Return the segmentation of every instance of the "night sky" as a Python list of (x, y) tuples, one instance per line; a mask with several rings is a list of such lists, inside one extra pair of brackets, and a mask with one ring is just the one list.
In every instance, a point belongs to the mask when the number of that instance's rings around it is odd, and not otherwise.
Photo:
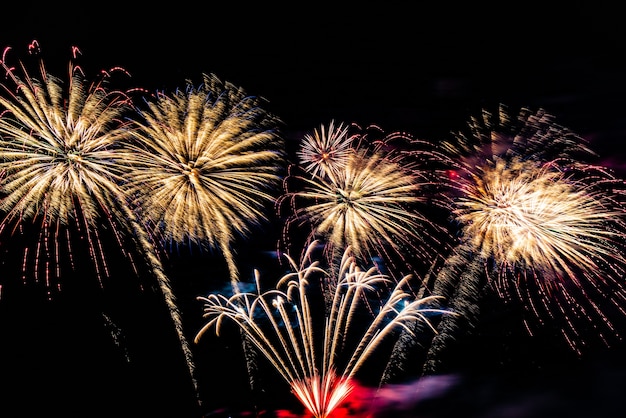
[(481, 107), (503, 102), (513, 106), (542, 107), (556, 115), (561, 123), (585, 135), (620, 138), (623, 128), (621, 110), (624, 106), (623, 53), (624, 28), (615, 12), (608, 7), (578, 5), (565, 8), (549, 8), (526, 2), (505, 11), (492, 6), (440, 4), (405, 6), (366, 6), (345, 10), (315, 4), (299, 10), (260, 5), (248, 6), (193, 6), (185, 2), (133, 11), (117, 2), (103, 4), (98, 13), (76, 5), (66, 7), (51, 3), (8, 15), (2, 28), (2, 45), (14, 48), (13, 57), (25, 54), (29, 42), (37, 38), (49, 66), (64, 76), (72, 45), (82, 50), (80, 62), (94, 73), (119, 65), (130, 72), (136, 85), (152, 91), (177, 89), (188, 79), (199, 83), (202, 72), (210, 72), (268, 100), (273, 111), (285, 122), (288, 135), (310, 130), (331, 119), (381, 125), (387, 130), (407, 130), (420, 137), (438, 138), (461, 125)]
[[(554, 115), (556, 121), (588, 139), (605, 164), (622, 171), (626, 130), (626, 30), (618, 10), (593, 4), (549, 8), (540, 2), (459, 6), (453, 3), (361, 5), (346, 10), (341, 4), (218, 4), (179, 1), (138, 9), (127, 2), (13, 4), (0, 25), (0, 48), (11, 47), (5, 59), (12, 64), (25, 57), (30, 43), (37, 39), (49, 71), (65, 78), (73, 45), (83, 53), (78, 59), (88, 75), (120, 65), (131, 74), (130, 84), (154, 92), (183, 88), (187, 79), (199, 84), (203, 73), (213, 74), (267, 100), (269, 110), (281, 119), (287, 147), (294, 147), (303, 135), (332, 120), (364, 125), (375, 124), (387, 131), (407, 131), (417, 138), (438, 141), (464, 125), (470, 116), (503, 103), (514, 109), (519, 107), (542, 108)], [(235, 347), (203, 342), (197, 364), (204, 371), (205, 407), (198, 413), (185, 366), (165, 311), (156, 291), (137, 292), (135, 284), (115, 281), (103, 292), (94, 284), (83, 284), (78, 274), (67, 278), (68, 291), (51, 302), (37, 289), (4, 289), (0, 303), (0, 415), (8, 417), (54, 416), (77, 417), (145, 417), (198, 418), (227, 404), (249, 409), (256, 403), (246, 388), (244, 364), (236, 358)], [(486, 416), (495, 401), (509, 405), (510, 411), (496, 416), (531, 416), (530, 400), (543, 395), (541, 412), (580, 400), (578, 389), (607, 412), (618, 403), (610, 392), (624, 383), (624, 364), (610, 371), (620, 356), (613, 352), (583, 365), (578, 386), (554, 376), (516, 398), (514, 382), (508, 392), (487, 377), (468, 383), (465, 391), (450, 393), (450, 399), (472, 409), (473, 416)], [(201, 307), (195, 300), (198, 291), (218, 286), (205, 282), (208, 271), (214, 274), (222, 269), (213, 254), (183, 254), (172, 254), (169, 265), (191, 334), (202, 324)], [(267, 262), (262, 255), (274, 249), (273, 233), (252, 239), (239, 251), (249, 255), (249, 264)], [(277, 400), (259, 402), (264, 410), (299, 408), (285, 387), (271, 381), (266, 390), (280, 394)], [(519, 366), (545, 368), (563, 353), (548, 350), (541, 362), (530, 358)], [(543, 341), (513, 348), (509, 357), (520, 356), (526, 349), (536, 355), (542, 350)], [(457, 412), (434, 402), (428, 416), (457, 417)], [(478, 369), (490, 354), (476, 350), (466, 360)], [(580, 408), (569, 416), (587, 416), (588, 409)], [(580, 389), (600, 386), (594, 394)]]

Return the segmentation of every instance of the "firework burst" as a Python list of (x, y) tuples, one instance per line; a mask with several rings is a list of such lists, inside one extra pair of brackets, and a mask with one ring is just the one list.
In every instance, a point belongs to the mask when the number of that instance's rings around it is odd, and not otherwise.
[[(126, 216), (119, 216), (124, 210), (124, 198), (118, 186), (122, 170), (122, 157), (115, 148), (117, 142), (126, 132), (126, 125), (120, 121), (122, 114), (129, 109), (128, 97), (120, 92), (110, 91), (107, 87), (107, 77), (89, 85), (79, 67), (70, 62), (70, 76), (67, 94), (62, 80), (49, 74), (41, 61), (39, 77), (31, 77), (21, 62), (22, 74), (6, 64), (6, 48), (1, 65), (7, 74), (7, 81), (1, 85), (4, 94), (0, 95), (0, 104), (4, 109), (0, 122), (0, 168), (2, 172), (0, 210), (5, 214), (2, 220), (2, 230), (13, 230), (29, 219), (40, 220), (39, 246), (33, 255), (36, 261), (32, 263), (24, 259), (24, 265), (34, 265), (36, 280), (43, 278), (50, 294), (59, 285), (60, 269), (53, 263), (60, 258), (59, 241), (64, 241), (68, 226), (74, 226), (74, 235), (85, 235), (89, 253), (99, 277), (106, 276), (108, 266), (99, 241), (98, 220), (106, 219), (120, 242), (119, 222), (124, 222)], [(70, 254), (71, 250), (70, 240), (66, 240)], [(42, 257), (49, 261), (40, 263)]]
[[(485, 284), (492, 286), (503, 300), (521, 302), (525, 312), (524, 319), (527, 330), (531, 335), (548, 320), (555, 323), (569, 346), (579, 355), (592, 342), (592, 331), (606, 347), (623, 339), (616, 321), (622, 321), (625, 313), (626, 295), (623, 283), (624, 276), (626, 231), (623, 181), (614, 177), (608, 169), (583, 162), (594, 155), (581, 137), (554, 122), (553, 117), (542, 111), (534, 112), (524, 109), (513, 119), (503, 106), (496, 117), (484, 111), (482, 119), (472, 119), (469, 126), (471, 135), (458, 132), (454, 141), (444, 144), (460, 164), (451, 173), (454, 218), (460, 225), (461, 240), (460, 249), (440, 272), (435, 290), (439, 294), (451, 295), (454, 290), (457, 294), (450, 303), (460, 314), (465, 312), (458, 306), (471, 298), (477, 302)], [(436, 372), (437, 352), (445, 345), (435, 340), (425, 368), (426, 372)], [(440, 329), (451, 329), (451, 318), (444, 318)], [(468, 308), (466, 317), (476, 318), (476, 307)], [(435, 339), (448, 339), (448, 331), (443, 331)], [(461, 265), (466, 265), (471, 274), (463, 274)]]
[(189, 84), (185, 90), (178, 90), (173, 95), (159, 94), (155, 101), (148, 101), (146, 110), (141, 111), (132, 134), (137, 140), (126, 145), (133, 156), (133, 164), (126, 176), (128, 192), (147, 220), (164, 241), (191, 242), (219, 249), (226, 259), (233, 285), (237, 284), (238, 274), (232, 245), (238, 235), (247, 236), (251, 227), (267, 220), (266, 206), (273, 203), (272, 188), (279, 185), (282, 162), (282, 141), (278, 133), (279, 120), (263, 109), (261, 98), (246, 95), (243, 90), (212, 75), (204, 75), (203, 84), (198, 87)]
[[(197, 298), (204, 303), (204, 316), (208, 321), (196, 336), (196, 342), (209, 330), (214, 328), (218, 336), (227, 319), (233, 322), (242, 330), (291, 387), (293, 393), (316, 418), (326, 417), (350, 394), (356, 374), (373, 352), (393, 331), (409, 322), (417, 321), (425, 326), (430, 327), (429, 316), (445, 312), (429, 307), (435, 296), (415, 300), (410, 290), (410, 275), (397, 282), (380, 273), (373, 267), (367, 270), (359, 268), (349, 246), (345, 251), (337, 271), (333, 273), (326, 272), (318, 261), (313, 261), (312, 252), (319, 244), (315, 241), (308, 246), (300, 266), (287, 256), (293, 271), (280, 279), (274, 289), (261, 292), (259, 274), (255, 275), (258, 293), (235, 293), (231, 298), (219, 293)], [(323, 304), (316, 304), (316, 291), (321, 289), (319, 284), (328, 274), (340, 278), (331, 297), (332, 303), (328, 311)]]
[(356, 137), (349, 132), (350, 125), (342, 123), (335, 127), (335, 121), (331, 121), (327, 126), (322, 124), (319, 128), (314, 130), (312, 134), (308, 133), (304, 136), (300, 148), (297, 153), (300, 165), (308, 172), (315, 176), (323, 178), (338, 178), (344, 170), (348, 160), (349, 156), (353, 151), (352, 145)]
[(599, 268), (597, 260), (617, 259), (621, 261), (621, 251), (617, 251), (624, 236), (618, 229), (606, 225), (619, 224), (625, 213), (617, 208), (612, 198), (601, 188), (593, 188), (596, 172), (586, 167), (589, 176), (577, 179), (571, 168), (563, 171), (554, 163), (538, 164), (534, 162), (515, 159), (509, 162), (497, 159), (494, 164), (479, 168), (476, 176), (472, 176), (472, 181), (462, 186), (464, 195), (457, 200), (456, 219), (464, 226), (464, 233), (471, 244), (485, 258), (493, 257), (504, 264), (530, 266), (544, 277), (554, 277), (545, 284), (560, 282), (566, 277), (578, 286), (582, 285), (576, 272), (589, 272)]
[[(35, 254), (35, 276), (44, 275), (46, 287), (51, 288), (53, 278), (60, 279), (60, 271), (56, 269), (56, 276), (47, 268), (41, 274), (37, 269), (40, 257), (45, 257), (48, 267), (62, 256), (59, 241), (65, 240), (71, 257), (73, 240), (85, 241), (99, 277), (106, 272), (107, 265), (100, 238), (104, 218), (121, 248), (125, 242), (137, 244), (158, 281), (179, 337), (191, 375), (195, 385), (194, 364), (188, 342), (184, 336), (179, 312), (167, 278), (146, 231), (127, 204), (127, 195), (119, 186), (134, 156), (120, 149), (120, 141), (127, 136), (130, 128), (122, 116), (132, 108), (127, 93), (110, 89), (107, 83), (110, 72), (103, 72), (104, 78), (89, 85), (79, 66), (70, 62), (67, 91), (62, 80), (48, 73), (41, 60), (39, 77), (32, 77), (21, 62), (21, 73), (6, 64), (5, 53), (1, 64), (9, 80), (1, 85), (0, 105), (4, 108), (0, 122), (0, 168), (2, 172), (0, 209), (4, 214), (1, 224), (1, 230), (13, 230), (31, 220), (40, 224), (39, 240)], [(24, 266), (29, 265), (26, 252)]]
[(286, 201), (291, 214), (285, 223), (285, 243), (297, 227), (309, 232), (305, 244), (318, 239), (325, 243), (329, 260), (338, 259), (346, 247), (350, 246), (356, 256), (364, 263), (376, 263), (381, 267), (399, 274), (413, 271), (413, 260), (418, 259), (428, 265), (437, 254), (436, 247), (445, 231), (425, 214), (434, 201), (433, 192), (442, 177), (430, 164), (436, 159), (434, 150), (419, 150), (425, 144), (401, 133), (386, 134), (374, 125), (364, 129), (352, 124), (357, 133), (351, 133), (342, 123), (337, 130), (330, 123), (327, 138), (318, 133), (304, 137), (300, 153), (301, 166), (291, 166), (285, 182), (285, 192), (278, 201), (279, 213)]

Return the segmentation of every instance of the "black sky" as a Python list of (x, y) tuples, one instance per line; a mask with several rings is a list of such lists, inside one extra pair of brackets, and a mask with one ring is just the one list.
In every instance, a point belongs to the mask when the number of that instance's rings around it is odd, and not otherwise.
[(269, 3), (211, 5), (179, 1), (145, 8), (132, 8), (123, 2), (103, 2), (96, 11), (81, 4), (66, 6), (58, 3), (30, 6), (28, 11), (12, 13), (0, 30), (0, 45), (13, 47), (13, 59), (26, 52), (29, 41), (37, 39), (50, 67), (54, 61), (62, 76), (70, 56), (70, 48), (77, 45), (82, 52), (81, 62), (94, 72), (120, 65), (129, 71), (135, 84), (151, 91), (183, 88), (186, 79), (199, 84), (202, 73), (212, 73), (268, 100), (270, 108), (284, 121), (288, 132), (296, 136), (332, 119), (364, 124), (377, 123), (387, 130), (407, 130), (419, 137), (440, 138), (461, 125), (481, 108), (502, 102), (512, 106), (542, 107), (557, 116), (557, 120), (580, 134), (601, 137), (602, 147), (620, 140), (626, 131), (622, 116), (626, 105), (623, 55), (626, 30), (619, 20), (619, 13), (611, 7), (598, 5), (545, 6), (540, 2), (522, 2), (511, 7), (443, 2), (420, 4), (374, 4), (345, 7), (339, 4), (310, 3), (295, 7)]

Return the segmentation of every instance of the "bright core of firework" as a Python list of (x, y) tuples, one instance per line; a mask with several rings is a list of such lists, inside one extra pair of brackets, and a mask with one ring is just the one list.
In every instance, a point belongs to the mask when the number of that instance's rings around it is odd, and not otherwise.
[(598, 337), (604, 346), (612, 346), (611, 341), (623, 339), (618, 322), (626, 317), (626, 293), (623, 280), (625, 275), (626, 209), (624, 202), (624, 181), (616, 177), (606, 168), (585, 162), (586, 158), (595, 156), (585, 140), (570, 130), (555, 123), (553, 117), (542, 110), (533, 112), (525, 108), (512, 117), (505, 106), (501, 106), (497, 115), (484, 111), (481, 118), (472, 118), (468, 133), (458, 132), (452, 141), (442, 144), (455, 164), (450, 176), (452, 209), (462, 228), (464, 247), (472, 256), (481, 255), (489, 267), (488, 275), (498, 280), (488, 281), (505, 300), (517, 299), (524, 307), (524, 321), (529, 332), (533, 335), (535, 326), (544, 327), (545, 319), (556, 320), (557, 328), (574, 351), (581, 355), (583, 347), (591, 345), (591, 337)]
[(615, 240), (622, 240), (624, 236), (605, 227), (607, 221), (622, 214), (607, 207), (609, 201), (600, 193), (592, 193), (582, 184), (569, 180), (566, 174), (549, 164), (541, 165), (535, 162), (515, 160), (508, 162), (498, 158), (493, 165), (485, 166), (473, 177), (474, 181), (463, 184), (464, 196), (458, 200), (457, 218), (465, 225), (464, 230), (467, 237), (486, 256), (494, 256), (498, 259), (510, 263), (522, 262), (546, 273), (576, 277), (571, 266), (588, 270), (598, 268), (594, 259), (613, 257)]

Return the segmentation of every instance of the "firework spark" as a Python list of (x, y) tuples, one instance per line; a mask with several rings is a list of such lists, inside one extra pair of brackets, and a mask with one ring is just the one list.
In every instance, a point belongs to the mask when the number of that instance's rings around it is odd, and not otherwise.
[[(436, 253), (433, 244), (442, 241), (437, 235), (446, 233), (423, 212), (433, 201), (431, 191), (438, 182), (434, 169), (423, 168), (435, 152), (407, 152), (418, 142), (406, 134), (394, 133), (386, 135), (374, 125), (365, 130), (355, 126), (360, 131), (352, 135), (342, 123), (337, 131), (331, 122), (326, 138), (317, 132), (304, 138), (300, 154), (302, 167), (292, 166), (285, 181), (285, 192), (278, 200), (279, 213), (283, 204), (288, 201), (291, 214), (285, 223), (285, 237), (290, 236), (291, 228), (302, 227), (309, 230), (306, 243), (319, 239), (325, 242), (329, 259), (339, 258), (344, 248), (350, 246), (357, 257), (365, 263), (384, 263), (386, 269), (400, 273), (413, 270), (407, 255), (420, 258), (428, 264)], [(376, 138), (373, 132), (383, 135), (382, 139)], [(401, 267), (394, 267), (399, 260), (403, 262)]]
[[(2, 230), (27, 223), (28, 219), (40, 221), (39, 245), (35, 257), (46, 256), (52, 251), (54, 259), (58, 259), (60, 251), (58, 240), (65, 238), (71, 254), (71, 241), (85, 236), (90, 255), (100, 275), (99, 266), (107, 267), (100, 239), (101, 218), (107, 221), (121, 246), (125, 230), (132, 233), (158, 282), (178, 334), (193, 382), (197, 389), (194, 373), (195, 368), (188, 342), (184, 336), (180, 314), (168, 280), (146, 231), (127, 204), (127, 195), (119, 186), (133, 156), (119, 148), (120, 140), (127, 136), (130, 128), (123, 120), (123, 115), (132, 109), (127, 93), (108, 89), (108, 72), (101, 81), (89, 84), (78, 66), (70, 62), (68, 91), (62, 80), (49, 74), (40, 60), (40, 77), (32, 77), (21, 62), (22, 73), (7, 65), (4, 54), (1, 63), (9, 81), (1, 85), (4, 94), (0, 96), (0, 103), (5, 109), (0, 120), (0, 168), (2, 172), (0, 209), (4, 214), (1, 225)], [(46, 268), (44, 272), (46, 285), (51, 286), (51, 271)], [(76, 232), (72, 237), (61, 235), (61, 231)]]
[[(413, 298), (410, 289), (410, 275), (397, 282), (373, 268), (360, 270), (349, 246), (345, 251), (337, 272), (331, 273), (324, 270), (318, 261), (312, 261), (312, 252), (319, 244), (315, 241), (308, 246), (300, 266), (287, 255), (293, 271), (280, 279), (274, 289), (261, 292), (258, 271), (256, 277), (257, 293), (235, 293), (231, 298), (219, 293), (197, 298), (204, 303), (204, 316), (208, 321), (196, 336), (196, 343), (207, 330), (214, 328), (218, 336), (227, 319), (231, 320), (242, 330), (291, 387), (294, 394), (316, 418), (327, 417), (349, 394), (356, 374), (376, 348), (396, 329), (414, 320), (430, 328), (429, 315), (445, 313), (444, 311), (430, 308), (435, 296), (419, 299)], [(316, 305), (315, 290), (322, 277), (331, 274), (340, 278), (332, 296), (332, 304), (327, 311), (325, 305)], [(385, 300), (377, 293), (382, 289), (389, 289), (388, 296)], [(347, 359), (342, 358), (341, 353), (349, 355)], [(321, 342), (318, 336), (323, 335)]]
[(571, 130), (556, 123), (554, 116), (541, 109), (535, 111), (523, 108), (514, 116), (506, 105), (501, 105), (495, 114), (484, 108), (480, 117), (471, 117), (465, 130), (454, 131), (452, 140), (443, 141), (441, 147), (443, 153), (449, 156), (448, 161), (457, 163), (462, 174), (472, 173), (474, 168), (483, 165), (487, 160), (491, 160), (494, 156), (504, 158), (518, 157), (524, 159), (532, 159), (536, 161), (549, 161), (561, 159), (570, 161), (585, 160), (596, 155), (584, 139)]
[(278, 120), (262, 108), (260, 98), (246, 95), (244, 91), (227, 82), (223, 82), (213, 75), (204, 75), (202, 85), (197, 88), (189, 84), (185, 90), (179, 90), (172, 95), (159, 94), (156, 101), (147, 101), (148, 109), (140, 112), (140, 119), (136, 120), (137, 128), (131, 134), (138, 140), (127, 145), (133, 156), (133, 165), (126, 177), (128, 191), (147, 220), (158, 229), (164, 240), (180, 243), (188, 241), (217, 248), (222, 252), (228, 265), (233, 286), (237, 285), (238, 273), (231, 246), (237, 235), (248, 235), (251, 226), (266, 220), (265, 206), (275, 200), (270, 193), (273, 187), (279, 184), (282, 164), (282, 142), (278, 134)]
[[(39, 243), (34, 254), (25, 253), (24, 265), (35, 265), (34, 277), (39, 281), (42, 277), (50, 295), (56, 286), (60, 287), (60, 263), (55, 263), (61, 256), (59, 242), (65, 240), (71, 255), (71, 240), (84, 236), (99, 279), (108, 275), (108, 266), (100, 243), (99, 220), (104, 219), (109, 222), (119, 244), (123, 241), (119, 226), (127, 219), (124, 196), (118, 186), (123, 170), (123, 155), (117, 152), (116, 144), (126, 131), (126, 125), (121, 122), (121, 115), (130, 108), (126, 94), (108, 89), (108, 76), (89, 85), (80, 68), (70, 61), (69, 84), (67, 93), (62, 80), (49, 74), (40, 61), (40, 77), (31, 77), (21, 62), (22, 75), (6, 64), (7, 47), (1, 62), (9, 80), (1, 85), (4, 94), (0, 95), (0, 104), (4, 109), (0, 122), (0, 169), (2, 173), (0, 209), (3, 213), (2, 230), (12, 230), (26, 226), (29, 219), (40, 220)], [(66, 238), (68, 226), (73, 226), (73, 238)], [(27, 261), (29, 256), (34, 258), (34, 263)], [(50, 260), (40, 264), (40, 259)], [(35, 44), (31, 51), (37, 51)]]
[(480, 168), (469, 184), (463, 186), (464, 196), (457, 200), (456, 219), (464, 225), (464, 233), (483, 258), (491, 257), (508, 264), (521, 263), (541, 272), (544, 277), (567, 278), (574, 281), (577, 286), (582, 285), (577, 276), (578, 271), (591, 271), (599, 268), (597, 260), (620, 259), (620, 252), (615, 252), (624, 237), (623, 233), (606, 226), (625, 216), (623, 211), (615, 209), (611, 198), (601, 189), (594, 189), (586, 178), (578, 179), (572, 177), (571, 170), (564, 172), (553, 164), (539, 165), (532, 161), (520, 161), (514, 158), (510, 163), (499, 159), (492, 165)]
[[(58, 252), (58, 241), (64, 237), (61, 232), (68, 224), (74, 224), (77, 232), (84, 229), (91, 257), (100, 277), (107, 273), (106, 259), (100, 250), (97, 221), (101, 218), (116, 222), (105, 208), (118, 208), (123, 201), (117, 183), (120, 178), (120, 160), (112, 146), (124, 133), (125, 125), (118, 122), (122, 113), (128, 109), (128, 98), (122, 94), (107, 91), (103, 80), (88, 86), (79, 68), (71, 64), (68, 94), (64, 95), (64, 86), (61, 80), (48, 74), (42, 62), (40, 79), (31, 77), (23, 67), (24, 77), (6, 64), (7, 47), (2, 59), (2, 67), (6, 71), (8, 82), (1, 84), (4, 94), (0, 96), (0, 104), (4, 109), (0, 123), (0, 147), (2, 179), (0, 209), (5, 215), (2, 221), (2, 229), (15, 229), (9, 226), (21, 224), (27, 219), (41, 219), (41, 231), (35, 259), (45, 253)], [(54, 273), (60, 274), (58, 267), (38, 270), (40, 263), (24, 263), (36, 265), (35, 277), (43, 277), (50, 293), (53, 289)], [(46, 245), (48, 234), (55, 245)], [(52, 254), (52, 261), (59, 258), (58, 254)], [(43, 264), (49, 268), (52, 262)]]
[(331, 121), (327, 127), (322, 124), (319, 128), (314, 130), (312, 134), (308, 133), (304, 136), (300, 148), (297, 153), (300, 165), (308, 172), (315, 176), (323, 178), (331, 178), (336, 179), (343, 171), (347, 163), (349, 155), (353, 152), (352, 144), (356, 137), (349, 132), (350, 125), (342, 123), (335, 127), (335, 121)]
[[(614, 177), (608, 169), (577, 160), (583, 156), (594, 157), (584, 140), (569, 130), (554, 123), (552, 116), (540, 111), (533, 113), (523, 108), (516, 119), (510, 119), (506, 108), (502, 107), (497, 119), (485, 111), (482, 121), (474, 118), (470, 124), (472, 135), (456, 134), (455, 141), (445, 144), (460, 163), (452, 179), (454, 190), (453, 214), (461, 226), (461, 256), (451, 257), (451, 262), (440, 272), (438, 294), (447, 294), (451, 283), (459, 283), (459, 276), (474, 283), (458, 294), (463, 298), (482, 289), (479, 276), (495, 289), (503, 299), (520, 301), (527, 311), (526, 326), (531, 333), (548, 318), (559, 324), (563, 337), (579, 356), (592, 337), (582, 329), (595, 332), (604, 346), (623, 338), (615, 322), (625, 314), (626, 296), (623, 281), (625, 271), (626, 213), (623, 198), (623, 181)], [(470, 265), (468, 256), (480, 264), (470, 275), (450, 274), (460, 268), (459, 263)], [(430, 372), (435, 371), (435, 348), (426, 368)], [(448, 332), (442, 332), (436, 338), (445, 339)], [(444, 318), (442, 324), (449, 324), (451, 318)]]

